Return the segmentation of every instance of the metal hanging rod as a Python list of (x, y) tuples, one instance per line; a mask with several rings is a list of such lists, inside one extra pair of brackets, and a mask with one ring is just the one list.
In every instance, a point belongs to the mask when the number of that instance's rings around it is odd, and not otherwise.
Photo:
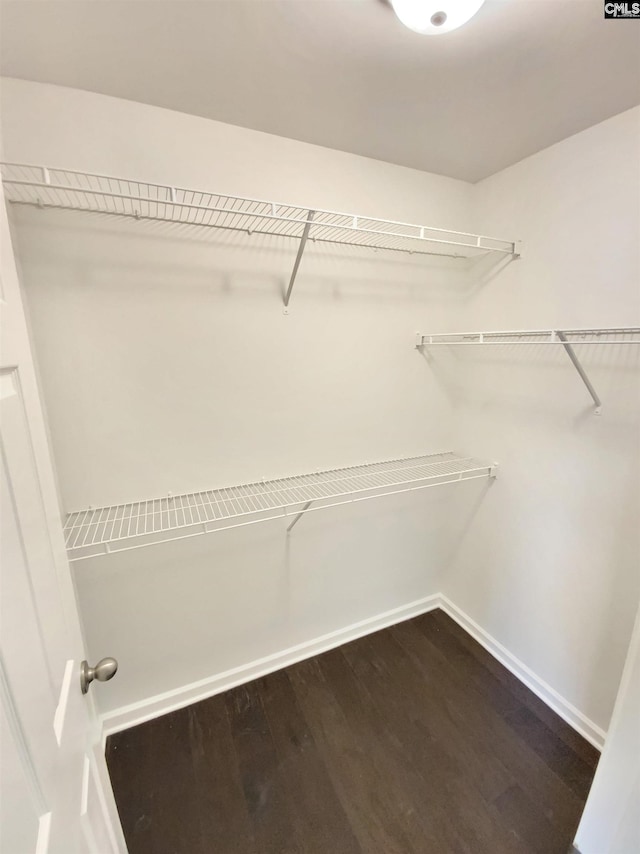
[(490, 345), (558, 345), (564, 348), (593, 400), (595, 407), (595, 414), (601, 415), (602, 402), (573, 348), (581, 344), (615, 345), (624, 344), (640, 344), (640, 327), (607, 327), (603, 328), (592, 328), (553, 330), (529, 330), (426, 334), (416, 333), (416, 348), (444, 345), (465, 346)]
[(69, 559), (75, 561), (119, 551), (123, 551), (286, 517), (293, 517), (287, 529), (288, 534), (304, 513), (336, 506), (462, 481), (496, 476), (497, 465), (448, 452), (423, 456), (387, 461), (248, 484), (88, 509), (70, 513), (65, 520), (64, 533)]
[(6, 199), (13, 203), (113, 215), (117, 216), (292, 238), (300, 240), (300, 247), (286, 296), (285, 309), (288, 304), (305, 243), (310, 241), (454, 258), (468, 258), (484, 254), (518, 257), (516, 242), (483, 235), (333, 211), (156, 184), (72, 170), (6, 162), (0, 164)]

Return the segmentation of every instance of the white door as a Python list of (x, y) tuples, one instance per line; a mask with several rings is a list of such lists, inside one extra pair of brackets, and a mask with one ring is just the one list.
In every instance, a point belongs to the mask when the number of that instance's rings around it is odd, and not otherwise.
[(94, 683), (86, 696), (80, 689), (80, 664), (85, 656), (73, 585), (64, 545), (56, 486), (10, 238), (4, 199), (0, 192), (0, 512), (0, 853), (5, 854), (61, 854), (126, 852), (106, 768), (91, 692), (109, 690), (109, 684)]
[(639, 607), (606, 741), (580, 823), (575, 841), (576, 846), (582, 854), (630, 854), (640, 850), (640, 613)]

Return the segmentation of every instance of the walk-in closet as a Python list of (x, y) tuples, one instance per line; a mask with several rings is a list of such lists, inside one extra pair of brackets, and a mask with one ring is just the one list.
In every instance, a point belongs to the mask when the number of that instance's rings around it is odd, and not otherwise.
[(639, 844), (640, 677), (640, 13), (633, 4), (531, 0), (248, 0), (115, 2), (0, 2), (1, 350), (2, 529), (0, 850), (6, 854), (561, 854), (633, 854)]

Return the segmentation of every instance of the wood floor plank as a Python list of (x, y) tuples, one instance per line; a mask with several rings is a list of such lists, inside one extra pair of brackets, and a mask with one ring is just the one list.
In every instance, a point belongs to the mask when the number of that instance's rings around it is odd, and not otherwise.
[[(450, 702), (450, 689), (445, 685), (450, 676), (446, 670), (429, 666), (429, 661), (417, 657), (402, 632), (397, 636), (391, 628), (383, 638), (377, 633), (365, 639), (373, 648), (374, 654), (389, 659), (389, 667), (395, 674), (395, 691), (415, 707), (414, 713), (425, 729), (429, 731), (458, 772), (471, 780), (479, 794), (487, 804), (492, 803), (495, 798), (516, 781), (513, 775), (492, 749), (491, 740), (477, 738), (475, 728), (460, 724), (465, 720), (464, 709), (457, 710)], [(410, 692), (403, 691), (402, 686), (408, 683), (413, 686)], [(424, 641), (418, 636), (418, 644)]]
[(416, 836), (426, 845), (425, 841), (402, 791), (398, 792), (398, 782), (389, 776), (387, 758), (379, 751), (372, 751), (368, 740), (363, 740), (360, 733), (352, 728), (322, 669), (321, 659), (332, 653), (289, 667), (289, 676), (314, 739), (322, 751), (330, 775), (362, 849), (369, 854), (406, 854), (415, 850)]
[(319, 663), (325, 678), (332, 687), (346, 720), (362, 746), (375, 761), (384, 776), (384, 785), (389, 802), (397, 804), (398, 813), (403, 816), (410, 839), (409, 852), (440, 849), (471, 851), (453, 821), (447, 820), (442, 792), (428, 785), (403, 748), (403, 741), (406, 737), (406, 720), (400, 719), (396, 728), (389, 719), (379, 713), (365, 687), (349, 665), (340, 649), (320, 657)]
[[(404, 689), (407, 677), (405, 669), (413, 666), (410, 660), (402, 661), (403, 652), (399, 645), (389, 643), (387, 638), (374, 635), (342, 648), (342, 652), (367, 694), (369, 704), (377, 709), (381, 718), (402, 748), (407, 762), (421, 776), (421, 785), (417, 788), (423, 801), (438, 809), (432, 811), (431, 820), (439, 832), (441, 850), (468, 850), (476, 854), (528, 850), (506, 831), (492, 802), (496, 791), (504, 791), (512, 785), (511, 779), (502, 767), (497, 767), (498, 779), (483, 791), (486, 775), (469, 772), (476, 761), (492, 768), (491, 756), (475, 756), (475, 746), (463, 743), (462, 734), (453, 732), (448, 719), (442, 720), (443, 711), (428, 690), (408, 693)], [(420, 681), (416, 672), (413, 682)]]
[(496, 799), (496, 805), (510, 830), (521, 840), (526, 843), (535, 854), (565, 854), (568, 850), (567, 841), (558, 834), (557, 830), (542, 812), (538, 806), (523, 790), (519, 785), (514, 785)]
[(480, 668), (478, 682), (482, 682), (483, 674), (490, 673), (523, 705), (527, 707), (576, 753), (595, 772), (601, 753), (548, 706), (510, 671), (499, 662), (480, 644), (471, 637), (460, 625), (440, 608), (433, 612), (433, 620), (443, 630), (456, 637), (458, 641), (478, 664)]
[(434, 735), (437, 728), (432, 725), (434, 714), (433, 706), (427, 710), (422, 703), (409, 703), (396, 674), (402, 670), (396, 656), (386, 656), (389, 644), (376, 644), (376, 637), (366, 638), (342, 648), (341, 652), (350, 669), (338, 671), (337, 676), (342, 679), (340, 694), (359, 715), (358, 726), (361, 731), (370, 726), (374, 740), (381, 742), (386, 754), (393, 755), (399, 767), (399, 772), (408, 782), (422, 817), (428, 823), (431, 834), (438, 841), (434, 850), (455, 851), (468, 851), (474, 854), (493, 854), (497, 851), (524, 852), (523, 848), (506, 833), (493, 806), (482, 799), (466, 771), (466, 763), (457, 760), (444, 748), (442, 740)]
[(584, 803), (563, 780), (555, 774), (537, 754), (513, 730), (506, 721), (494, 713), (484, 702), (480, 693), (450, 665), (443, 650), (432, 644), (423, 631), (425, 621), (419, 619), (393, 627), (391, 631), (411, 653), (422, 670), (438, 680), (442, 697), (461, 730), (468, 730), (477, 742), (492, 751), (494, 755), (510, 772), (517, 781), (527, 780), (527, 787), (542, 806), (544, 814), (560, 828), (573, 827), (579, 819)]
[(228, 691), (225, 696), (233, 740), (237, 754), (241, 781), (250, 821), (252, 825), (253, 844), (256, 854), (303, 854), (290, 813), (290, 807), (285, 793), (277, 756), (257, 685), (253, 682)]
[(108, 766), (130, 854), (564, 854), (569, 850), (597, 762), (597, 753), (444, 613), (436, 611), (376, 633), (243, 686), (109, 737), (107, 744)]
[(288, 800), (293, 806), (291, 813), (299, 838), (304, 840), (304, 854), (364, 854), (352, 829), (300, 707), (286, 671), (282, 670), (256, 682), (262, 698), (263, 704), (278, 759), (279, 768)]
[(200, 832), (198, 808), (193, 796), (195, 783), (191, 761), (187, 716), (182, 712), (175, 712), (109, 738), (107, 760), (125, 836), (130, 854), (175, 854), (183, 851), (204, 854)]
[(240, 772), (227, 713), (225, 695), (217, 695), (187, 708), (191, 754), (195, 786), (191, 793), (197, 804), (198, 819), (204, 852), (211, 850), (211, 840), (216, 839), (217, 851), (238, 854), (254, 854), (252, 830), (240, 777)]
[(492, 708), (507, 721), (523, 740), (582, 798), (586, 798), (593, 776), (594, 764), (585, 760), (582, 751), (578, 752), (540, 717), (509, 690), (506, 685), (484, 667), (471, 653), (458, 636), (435, 614), (429, 619), (420, 619), (417, 623), (425, 636), (444, 653), (460, 677), (469, 680)]
[(505, 719), (520, 736), (567, 785), (581, 798), (586, 800), (593, 776), (593, 769), (526, 706), (517, 711), (510, 713)]
[(471, 682), (482, 695), (484, 699), (498, 715), (505, 716), (523, 709), (522, 701), (495, 675), (478, 661), (447, 624), (443, 624), (440, 616), (443, 612), (439, 610), (427, 619), (421, 619), (415, 623), (433, 644), (444, 651), (448, 661), (456, 670), (458, 674)]

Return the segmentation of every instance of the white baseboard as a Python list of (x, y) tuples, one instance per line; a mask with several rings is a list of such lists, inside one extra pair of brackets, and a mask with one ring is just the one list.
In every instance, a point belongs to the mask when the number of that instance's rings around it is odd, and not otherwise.
[(596, 748), (602, 750), (606, 733), (564, 698), (445, 596), (441, 594), (435, 594), (408, 604), (238, 667), (115, 710), (102, 716), (103, 744), (108, 735), (158, 717), (321, 653), (366, 635), (440, 607), (491, 654), (554, 711)]
[(606, 736), (606, 732), (588, 718), (536, 674), (445, 596), (440, 594), (440, 607), (444, 611), (493, 656), (574, 729), (601, 752)]
[(115, 710), (101, 716), (103, 745), (108, 735), (155, 718), (227, 690), (342, 645), (348, 642), (440, 607), (440, 595), (434, 594), (303, 643), (253, 661), (241, 666)]

